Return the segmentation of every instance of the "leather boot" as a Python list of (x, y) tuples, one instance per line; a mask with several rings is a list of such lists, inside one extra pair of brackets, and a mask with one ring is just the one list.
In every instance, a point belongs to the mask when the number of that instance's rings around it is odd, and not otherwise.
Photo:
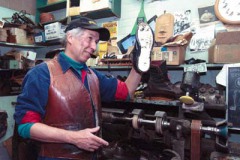
[(151, 64), (149, 72), (150, 75), (147, 88), (144, 91), (144, 96), (147, 97), (159, 97), (171, 99), (175, 99), (181, 95), (182, 93), (181, 89), (179, 87), (175, 87), (170, 81), (168, 77), (168, 75), (166, 61), (152, 61)]

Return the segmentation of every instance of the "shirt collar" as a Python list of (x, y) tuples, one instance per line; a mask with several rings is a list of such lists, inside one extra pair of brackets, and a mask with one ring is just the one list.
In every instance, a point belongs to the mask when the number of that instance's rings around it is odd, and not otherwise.
[[(65, 54), (63, 51), (59, 53), (61, 54), (58, 55), (58, 61), (61, 67), (63, 72), (65, 73), (68, 69), (72, 68), (71, 64), (70, 64), (62, 54)], [(89, 70), (86, 64), (84, 62), (84, 66), (83, 69), (87, 71)]]

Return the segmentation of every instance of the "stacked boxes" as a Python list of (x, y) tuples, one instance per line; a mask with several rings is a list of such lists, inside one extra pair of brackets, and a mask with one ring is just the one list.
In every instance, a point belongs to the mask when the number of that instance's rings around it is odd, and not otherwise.
[(28, 41), (27, 35), (25, 30), (18, 28), (9, 28), (8, 42), (12, 43), (23, 44), (29, 44)]
[(216, 35), (216, 39), (211, 46), (208, 51), (209, 55), (209, 62), (212, 63), (239, 63), (240, 61), (240, 31), (234, 31), (230, 32), (220, 32)]

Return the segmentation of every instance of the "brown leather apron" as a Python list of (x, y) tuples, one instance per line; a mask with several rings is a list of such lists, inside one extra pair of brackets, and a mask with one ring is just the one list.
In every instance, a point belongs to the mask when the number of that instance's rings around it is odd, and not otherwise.
[[(50, 82), (49, 95), (48, 102), (46, 108), (46, 114), (43, 120), (43, 123), (47, 124), (47, 125), (68, 130), (79, 130), (87, 128), (91, 128), (99, 125), (100, 119), (101, 108), (99, 88), (99, 82), (97, 77), (90, 68), (88, 74), (87, 72), (87, 77), (90, 93), (89, 92), (81, 81), (69, 68), (64, 74), (56, 57), (52, 60), (47, 62), (50, 74)], [(92, 159), (94, 153), (80, 149), (72, 144), (54, 143), (42, 143), (41, 146), (40, 155), (46, 157), (62, 158), (75, 159)]]

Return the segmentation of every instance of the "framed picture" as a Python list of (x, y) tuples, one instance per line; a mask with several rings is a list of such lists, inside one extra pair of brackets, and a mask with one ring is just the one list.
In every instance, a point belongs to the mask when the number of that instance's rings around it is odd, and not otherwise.
[(198, 8), (198, 9), (200, 24), (204, 24), (214, 22), (218, 20), (215, 14), (214, 10), (214, 6), (212, 5), (213, 6), (209, 6)]

